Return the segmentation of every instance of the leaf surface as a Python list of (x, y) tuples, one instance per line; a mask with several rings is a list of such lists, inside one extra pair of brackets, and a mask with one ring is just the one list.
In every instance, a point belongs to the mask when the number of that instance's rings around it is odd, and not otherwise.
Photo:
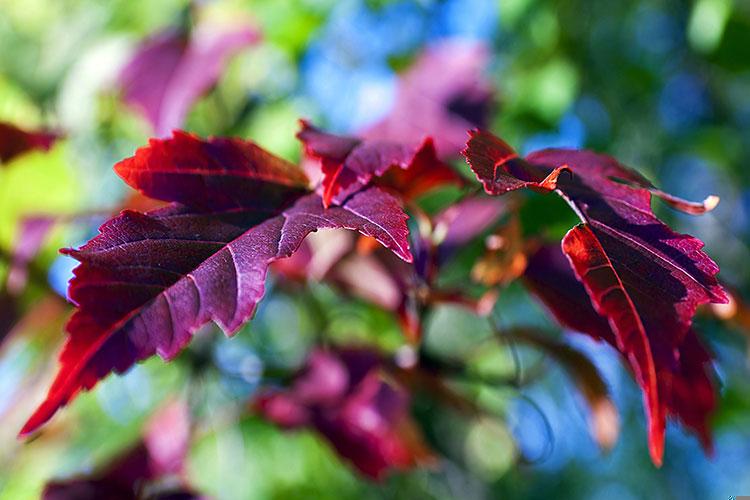
[[(405, 214), (394, 197), (373, 186), (352, 194), (343, 205), (325, 209), (318, 194), (303, 192), (298, 186), (304, 179), (294, 166), (267, 153), (259, 154), (255, 145), (234, 140), (201, 140), (192, 135), (177, 133), (173, 139), (152, 141), (149, 147), (138, 150), (135, 156), (118, 164), (117, 171), (135, 188), (166, 201), (196, 202), (194, 206), (176, 204), (146, 213), (126, 210), (100, 227), (100, 234), (81, 248), (63, 250), (81, 263), (74, 271), (68, 295), (78, 308), (67, 326), (68, 336), (60, 358), (60, 368), (46, 399), (21, 430), (22, 435), (33, 432), (81, 390), (87, 390), (111, 372), (122, 373), (135, 363), (157, 354), (166, 360), (175, 357), (190, 341), (195, 330), (213, 320), (230, 336), (253, 315), (256, 305), (264, 295), (265, 276), (271, 262), (291, 255), (310, 232), (326, 228), (347, 228), (371, 236), (404, 260), (411, 261)], [(250, 191), (228, 188), (239, 183)]]

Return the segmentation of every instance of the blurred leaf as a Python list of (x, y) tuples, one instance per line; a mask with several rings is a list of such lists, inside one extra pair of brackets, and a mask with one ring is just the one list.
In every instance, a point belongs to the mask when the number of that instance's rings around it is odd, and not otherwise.
[(590, 413), (589, 417), (590, 433), (600, 447), (606, 450), (611, 449), (617, 441), (619, 434), (619, 414), (612, 400), (607, 385), (596, 366), (581, 352), (548, 336), (529, 329), (515, 329), (503, 332), (503, 337), (539, 349), (559, 363), (570, 376), (573, 382), (588, 404)]

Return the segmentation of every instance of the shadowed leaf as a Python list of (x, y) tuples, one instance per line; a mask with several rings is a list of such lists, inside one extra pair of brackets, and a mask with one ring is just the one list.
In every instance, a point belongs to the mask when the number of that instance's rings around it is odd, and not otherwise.
[[(652, 192), (666, 199), (672, 205), (692, 213), (701, 212), (696, 205), (662, 194), (637, 172), (622, 165), (612, 158), (587, 151), (552, 149), (535, 152), (522, 159), (505, 143), (488, 132), (474, 131), (464, 153), (476, 175), (490, 194), (499, 194), (525, 187), (553, 189), (568, 202), (583, 223), (570, 231), (563, 242), (563, 249), (597, 311), (608, 320), (617, 348), (625, 355), (643, 391), (648, 418), (650, 453), (655, 464), (661, 464), (664, 444), (665, 408), (672, 394), (664, 392), (657, 382), (658, 369), (654, 366), (671, 358), (689, 341), (691, 321), (698, 305), (709, 302), (724, 303), (728, 298), (716, 279), (719, 267), (701, 250), (703, 243), (696, 238), (674, 232), (654, 215), (650, 206)], [(556, 177), (553, 185), (548, 184), (550, 177)]]

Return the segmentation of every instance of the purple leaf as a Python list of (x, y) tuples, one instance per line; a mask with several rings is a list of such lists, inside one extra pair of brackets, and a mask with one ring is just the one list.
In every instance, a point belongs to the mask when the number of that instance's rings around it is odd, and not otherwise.
[(465, 144), (467, 130), (487, 125), (493, 94), (491, 83), (484, 73), (489, 61), (489, 48), (475, 42), (463, 41), (445, 41), (426, 49), (406, 72), (401, 76), (394, 105), (385, 119), (360, 134), (366, 139), (405, 142), (416, 142), (428, 134), (433, 137), (438, 153), (442, 157), (455, 156)]
[(432, 140), (428, 138), (408, 143), (374, 140), (370, 141), (330, 134), (320, 130), (303, 120), (301, 129), (297, 136), (304, 143), (306, 153), (311, 157), (319, 159), (322, 172), (321, 193), (326, 207), (332, 203), (339, 204), (348, 196), (376, 177), (381, 177), (379, 185), (394, 191), (404, 198), (414, 198), (436, 187), (446, 184), (461, 184), (460, 176), (449, 166), (438, 159)]
[(235, 53), (260, 39), (256, 28), (248, 26), (221, 27), (210, 25), (200, 25), (188, 35), (179, 30), (170, 29), (155, 35), (143, 43), (120, 74), (120, 82), (126, 103), (142, 112), (149, 121), (158, 137), (168, 135), (172, 130), (181, 127), (193, 103), (213, 86), (219, 79), (229, 58)]
[(429, 459), (430, 455), (409, 415), (409, 397), (405, 390), (381, 374), (382, 361), (377, 353), (363, 349), (343, 349), (333, 352), (316, 350), (311, 353), (305, 367), (297, 376), (289, 390), (265, 392), (256, 399), (255, 406), (267, 418), (285, 428), (312, 427), (325, 437), (341, 456), (349, 460), (360, 472), (373, 479), (381, 479), (391, 469), (409, 469), (418, 463)]

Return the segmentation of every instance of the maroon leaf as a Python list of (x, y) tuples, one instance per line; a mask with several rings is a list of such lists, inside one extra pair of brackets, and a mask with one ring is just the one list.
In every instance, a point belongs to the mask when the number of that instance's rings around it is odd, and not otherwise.
[(566, 327), (577, 332), (585, 333), (597, 340), (604, 340), (615, 347), (617, 343), (607, 320), (594, 310), (586, 291), (575, 275), (569, 263), (559, 246), (542, 246), (529, 259), (524, 275), (525, 282), (532, 292), (540, 298), (542, 302), (546, 304), (559, 322)]
[(173, 129), (181, 127), (192, 104), (217, 82), (230, 56), (259, 39), (259, 35), (255, 28), (248, 26), (220, 27), (209, 25), (201, 25), (188, 34), (176, 29), (170, 29), (157, 34), (144, 42), (120, 74), (120, 85), (123, 90), (125, 102), (142, 112), (149, 121), (158, 136), (168, 135)]
[(19, 156), (30, 151), (37, 150), (48, 151), (59, 137), (56, 133), (40, 131), (27, 131), (17, 127), (9, 123), (0, 122), (0, 164), (7, 163)]
[[(377, 188), (369, 187), (351, 196), (342, 206), (325, 209), (318, 194), (303, 195), (297, 184), (303, 179), (292, 165), (258, 150), (257, 146), (233, 140), (215, 139), (205, 141), (180, 132), (171, 139), (151, 142), (150, 147), (139, 149), (134, 157), (118, 164), (117, 169), (132, 186), (164, 201), (196, 202), (190, 206), (176, 204), (144, 214), (127, 209), (101, 226), (99, 235), (79, 249), (63, 250), (81, 262), (70, 283), (69, 298), (79, 307), (66, 327), (69, 335), (60, 358), (61, 367), (44, 402), (21, 430), (22, 435), (33, 432), (80, 391), (89, 389), (110, 372), (122, 373), (138, 361), (156, 354), (169, 360), (188, 344), (195, 330), (212, 320), (231, 336), (250, 318), (263, 295), (266, 272), (270, 262), (291, 255), (310, 232), (326, 228), (351, 228), (374, 238), (405, 260), (410, 260), (406, 217), (396, 199)], [(235, 185), (247, 186), (245, 193)], [(193, 162), (183, 154), (190, 152)]]
[(377, 354), (363, 349), (344, 349), (337, 352), (318, 350), (312, 352), (305, 367), (288, 390), (265, 392), (256, 399), (255, 406), (265, 417), (285, 428), (312, 427), (327, 439), (341, 456), (349, 460), (361, 472), (372, 479), (380, 479), (391, 469), (408, 469), (421, 462), (428, 460), (430, 455), (409, 415), (409, 396), (402, 387), (384, 377), (381, 371), (381, 361)]
[(428, 134), (432, 135), (440, 157), (454, 156), (459, 153), (465, 142), (466, 130), (486, 126), (492, 103), (492, 85), (484, 73), (489, 60), (488, 48), (475, 42), (459, 41), (446, 41), (427, 48), (401, 77), (398, 86), (395, 102), (391, 111), (385, 119), (360, 134), (366, 139), (415, 143)]
[(176, 131), (170, 140), (151, 139), (147, 147), (139, 148), (134, 156), (121, 161), (114, 166), (115, 171), (128, 184), (138, 189), (148, 197), (181, 203), (202, 210), (228, 211), (233, 210), (253, 210), (265, 213), (272, 213), (305, 193), (308, 182), (306, 176), (294, 165), (267, 152), (252, 142), (233, 138), (213, 138), (203, 141), (188, 133)]
[[(650, 207), (651, 194), (666, 197), (637, 172), (621, 165), (612, 158), (587, 151), (549, 149), (532, 153), (522, 160), (506, 143), (486, 132), (474, 132), (464, 152), (474, 172), (490, 193), (499, 194), (524, 187), (542, 187), (546, 190), (555, 189), (570, 205), (584, 223), (570, 231), (563, 241), (563, 249), (597, 311), (608, 320), (619, 350), (626, 356), (643, 391), (649, 420), (649, 440), (652, 459), (657, 466), (662, 461), (666, 402), (670, 394), (663, 394), (658, 385), (656, 360), (666, 359), (683, 348), (697, 306), (708, 302), (723, 303), (728, 299), (715, 277), (718, 267), (702, 250), (701, 240), (674, 232), (654, 215)], [(692, 213), (699, 212), (698, 206), (669, 196), (668, 203)], [(716, 202), (709, 197), (708, 205)]]
[[(599, 241), (587, 225), (579, 225), (572, 229), (563, 240), (563, 251), (569, 259), (577, 277), (583, 284), (597, 312), (609, 320), (620, 350), (625, 355), (633, 369), (637, 381), (643, 389), (648, 418), (650, 452), (655, 463), (660, 466), (663, 453), (664, 430), (666, 416), (658, 395), (656, 372), (654, 365), (654, 356), (644, 324), (644, 320), (639, 313), (619, 274)], [(651, 306), (640, 309), (646, 312), (655, 308)], [(657, 336), (654, 341), (663, 340)], [(658, 319), (655, 324), (658, 328)]]
[[(388, 176), (380, 184), (394, 190), (406, 198), (413, 198), (443, 184), (461, 182), (460, 176), (447, 165), (438, 159), (432, 140), (428, 138), (410, 145), (398, 142), (378, 141), (362, 141), (355, 138), (339, 136), (323, 132), (303, 120), (301, 130), (296, 136), (303, 142), (307, 154), (319, 160), (322, 172), (321, 193), (325, 205), (339, 204), (353, 192), (370, 182), (372, 178), (382, 176), (392, 169)], [(396, 173), (398, 169), (405, 171)]]
[(559, 175), (568, 168), (564, 165), (551, 170), (527, 162), (520, 158), (514, 150), (502, 140), (489, 133), (480, 131), (472, 131), (463, 153), (472, 169), (488, 194), (499, 195), (515, 190), (528, 187), (546, 192), (555, 190)]
[[(633, 343), (638, 343), (652, 354), (646, 373), (648, 380), (638, 381), (644, 390), (651, 391), (644, 396), (650, 414), (662, 419), (661, 428), (651, 427), (650, 441), (663, 441), (663, 420), (667, 414), (673, 415), (697, 433), (706, 449), (711, 450), (711, 439), (707, 421), (716, 407), (716, 397), (711, 378), (711, 364), (709, 354), (701, 345), (696, 334), (689, 329), (677, 350), (668, 348), (658, 336), (644, 338), (639, 330), (631, 339)], [(524, 277), (527, 285), (545, 304), (560, 323), (569, 329), (587, 334), (597, 340), (604, 340), (618, 350), (634, 371), (642, 370), (640, 359), (628, 359), (628, 354), (620, 345), (607, 319), (595, 310), (584, 286), (579, 282), (560, 248), (555, 246), (544, 246), (531, 257)], [(620, 291), (611, 293), (623, 297)], [(652, 424), (657, 420), (652, 416)]]

